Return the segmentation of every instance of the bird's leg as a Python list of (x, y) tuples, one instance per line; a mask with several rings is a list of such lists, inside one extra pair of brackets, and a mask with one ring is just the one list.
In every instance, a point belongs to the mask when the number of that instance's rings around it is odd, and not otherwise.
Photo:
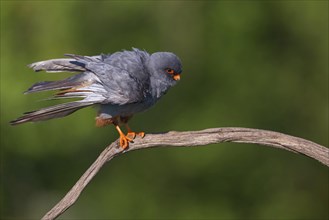
[(137, 135), (141, 137), (142, 139), (145, 135), (145, 133), (143, 132), (133, 132), (128, 125), (128, 121), (132, 118), (133, 115), (128, 115), (130, 116), (123, 116), (125, 117), (121, 116), (120, 119), (121, 123), (123, 123), (124, 124), (127, 131), (127, 135), (126, 136), (132, 139), (134, 139), (136, 136)]
[(115, 127), (118, 132), (120, 136), (120, 146), (124, 149), (125, 149), (129, 146), (129, 142), (132, 142), (133, 140), (133, 138), (128, 137), (128, 134), (127, 136), (121, 131), (120, 127), (116, 124), (115, 123)]
[(125, 124), (124, 124), (127, 130), (127, 134), (126, 136), (132, 139), (134, 139), (136, 136), (137, 135), (141, 137), (142, 139), (145, 135), (145, 132), (133, 132), (130, 128), (126, 122)]

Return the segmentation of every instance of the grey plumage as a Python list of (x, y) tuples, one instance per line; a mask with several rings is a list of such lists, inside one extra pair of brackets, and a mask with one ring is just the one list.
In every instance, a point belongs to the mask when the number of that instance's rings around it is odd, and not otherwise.
[(123, 51), (105, 55), (91, 56), (83, 56), (70, 54), (66, 54), (67, 58), (46, 60), (30, 64), (29, 67), (35, 71), (58, 72), (78, 72), (77, 74), (63, 80), (39, 82), (30, 87), (25, 93), (31, 93), (52, 90), (58, 90), (58, 93), (54, 95), (53, 99), (64, 98), (82, 98), (79, 101), (69, 102), (26, 113), (21, 117), (10, 122), (13, 125), (19, 124), (31, 121), (33, 122), (66, 116), (82, 108), (89, 106), (96, 105), (100, 106), (98, 116), (105, 119), (116, 117), (126, 117), (145, 110), (153, 105), (160, 97), (166, 93), (169, 88), (176, 84), (177, 75), (181, 74), (181, 63), (178, 57), (172, 53), (166, 52), (159, 52), (151, 54), (134, 48), (132, 51)]
[(72, 102), (61, 104), (40, 109), (36, 111), (28, 112), (24, 113), (24, 115), (17, 119), (13, 121), (11, 121), (11, 124), (14, 125), (23, 123), (28, 122), (32, 122), (51, 119), (53, 118), (57, 118), (66, 116), (80, 109), (95, 104), (91, 102), (83, 102), (75, 101), (77, 102)]
[[(78, 62), (74, 59), (61, 58), (59, 59), (54, 59), (43, 61), (33, 63), (28, 65), (28, 67), (32, 68), (33, 70), (37, 72), (45, 70), (47, 72), (61, 72), (65, 71), (72, 72), (81, 72), (85, 71), (84, 65), (83, 64)], [(96, 59), (100, 59), (100, 56), (95, 56), (92, 58)]]

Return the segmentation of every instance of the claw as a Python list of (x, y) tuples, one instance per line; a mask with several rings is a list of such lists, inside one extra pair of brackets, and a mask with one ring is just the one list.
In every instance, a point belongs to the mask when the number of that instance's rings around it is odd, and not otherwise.
[(138, 132), (128, 131), (127, 135), (125, 136), (132, 139), (135, 139), (136, 136), (138, 136), (142, 138), (145, 136), (145, 132)]
[(123, 135), (122, 137), (120, 134), (120, 139), (119, 143), (120, 141), (120, 146), (124, 149), (125, 149), (129, 146), (129, 142), (133, 142), (131, 141), (133, 140), (128, 137)]
[(136, 136), (136, 135), (141, 137), (142, 139), (145, 135), (145, 132), (133, 132), (130, 128), (126, 122), (125, 125), (125, 126), (127, 130), (127, 135), (125, 136), (132, 138), (133, 140)]
[(120, 135), (120, 141), (119, 139), (120, 146), (124, 149), (125, 149), (129, 146), (129, 142), (132, 142), (133, 140), (134, 139), (127, 136), (129, 135), (125, 136), (118, 125), (115, 126), (116, 129)]
[(136, 136), (136, 132), (131, 132), (131, 131), (127, 133), (126, 137), (131, 138), (129, 139), (134, 139)]
[(129, 146), (129, 142), (133, 142), (133, 140), (136, 136), (140, 136), (142, 139), (145, 135), (145, 132), (135, 132), (131, 131), (131, 130), (127, 124), (125, 124), (125, 125), (127, 129), (127, 135), (124, 135), (119, 126), (117, 125), (115, 125), (115, 127), (118, 132), (120, 136), (120, 141), (119, 139), (120, 146), (124, 149), (125, 149)]
[(145, 136), (145, 132), (137, 132), (136, 134), (142, 138)]

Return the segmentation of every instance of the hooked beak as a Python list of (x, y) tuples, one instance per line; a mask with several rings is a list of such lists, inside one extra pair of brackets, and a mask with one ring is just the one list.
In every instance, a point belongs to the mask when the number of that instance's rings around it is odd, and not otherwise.
[(177, 74), (173, 76), (173, 78), (175, 81), (179, 81), (180, 79), (180, 74)]

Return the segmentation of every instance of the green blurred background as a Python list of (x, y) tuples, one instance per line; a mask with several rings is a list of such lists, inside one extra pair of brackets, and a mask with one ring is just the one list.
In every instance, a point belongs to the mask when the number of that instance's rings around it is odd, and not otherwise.
[[(91, 108), (79, 111), (67, 118), (12, 127), (7, 123), (24, 112), (46, 106), (52, 103), (39, 101), (50, 94), (35, 94), (26, 96), (22, 94), (33, 82), (60, 79), (71, 73), (50, 74), (33, 72), (25, 66), (36, 61), (62, 57), (64, 53), (94, 55), (137, 47), (151, 52), (160, 51), (171, 51), (177, 54), (183, 62), (184, 70), (181, 81), (151, 110), (135, 116), (130, 125), (137, 130), (143, 130), (148, 133), (175, 130), (196, 130), (214, 127), (236, 126), (273, 130), (301, 137), (328, 146), (328, 1), (162, 1), (1, 1), (1, 203), (1, 219), (38, 219), (61, 199), (105, 147), (119, 136), (113, 127), (99, 128), (94, 127), (95, 110)], [(231, 144), (227, 143), (196, 148), (161, 148), (132, 152), (114, 159), (102, 169), (74, 205), (60, 219), (328, 219), (328, 168), (307, 157), (280, 150), (248, 144)]]

